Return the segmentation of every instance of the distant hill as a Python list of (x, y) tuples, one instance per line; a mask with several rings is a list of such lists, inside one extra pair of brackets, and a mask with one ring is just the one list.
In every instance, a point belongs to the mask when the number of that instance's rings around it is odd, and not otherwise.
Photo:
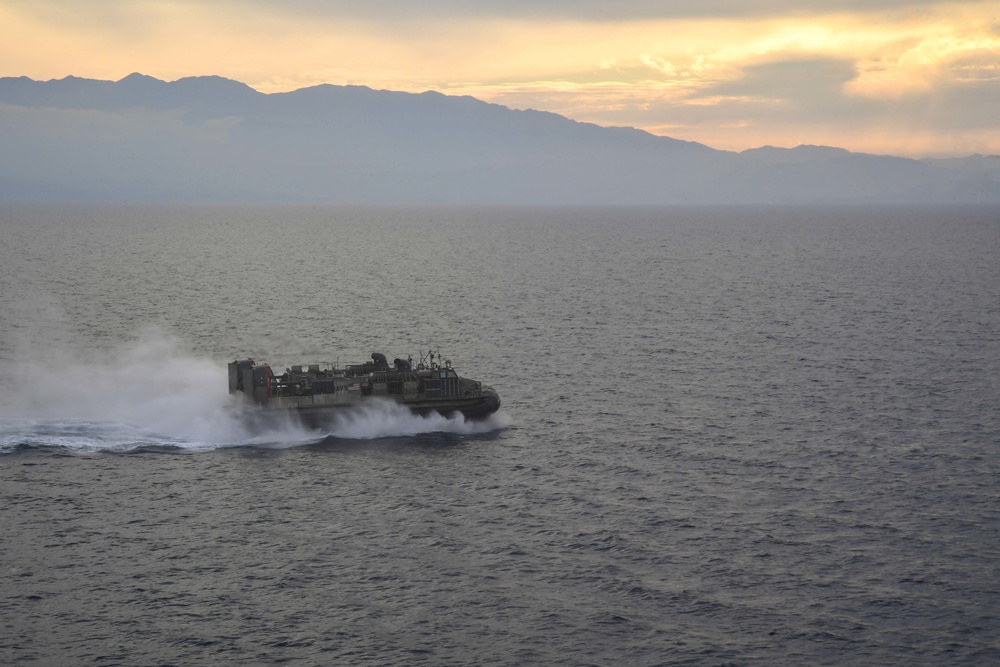
[(853, 153), (837, 148), (806, 146), (790, 149), (764, 147), (735, 154), (630, 128), (602, 127), (544, 112), (515, 110), (466, 97), (379, 91), (365, 87), (321, 85), (286, 93), (262, 94), (239, 82), (213, 76), (184, 78), (171, 83), (135, 73), (117, 82), (72, 78), (40, 82), (23, 77), (0, 79), (0, 200), (238, 202), (453, 204), (738, 204), (759, 203), (1000, 202), (1000, 157), (980, 156), (947, 160), (918, 160)]

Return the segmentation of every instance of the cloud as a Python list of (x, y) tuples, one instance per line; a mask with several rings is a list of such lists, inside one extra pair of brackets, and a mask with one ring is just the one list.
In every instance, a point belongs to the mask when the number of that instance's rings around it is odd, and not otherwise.
[[(938, 2), (919, 0), (763, 0), (759, 2), (708, 0), (698, 3), (628, 0), (612, 3), (587, 0), (476, 2), (453, 0), (348, 2), (337, 0), (221, 0), (212, 3), (178, 0), (145, 3), (122, 0), (8, 0), (0, 6), (0, 75), (60, 78), (69, 74), (116, 80), (135, 70), (169, 80), (191, 75), (216, 74), (242, 81), (263, 92), (285, 91), (321, 83), (352, 84), (414, 92), (428, 90), (469, 95), (515, 107), (554, 111), (582, 121), (636, 126), (721, 147), (748, 147), (786, 135), (804, 143), (821, 143), (820, 136), (850, 137), (852, 129), (876, 126), (892, 114), (933, 135), (932, 119), (940, 123), (943, 141), (968, 122), (990, 137), (1000, 121), (990, 121), (981, 105), (993, 104), (1000, 48), (996, 1)], [(980, 105), (979, 109), (948, 108), (945, 103)]]
[[(753, 3), (742, 0), (702, 0), (698, 2), (651, 0), (509, 0), (504, 2), (457, 0), (371, 0), (364, 2), (349, 0), (217, 0), (211, 4), (229, 15), (283, 15), (322, 21), (347, 19), (377, 22), (413, 22), (434, 23), (471, 20), (622, 22), (655, 20), (737, 18), (764, 18), (854, 14), (883, 14), (887, 12), (917, 12), (952, 5), (975, 5), (990, 7), (992, 0), (953, 1), (949, 0), (759, 0)], [(133, 0), (6, 0), (7, 7), (22, 13), (29, 13), (49, 21), (107, 26), (112, 29), (135, 25), (142, 15), (188, 13), (200, 4), (192, 0), (166, 0), (156, 3), (140, 3)]]
[(890, 10), (914, 10), (951, 3), (935, 0), (759, 0), (753, 3), (742, 0), (702, 0), (695, 2), (648, 0), (512, 0), (497, 2), (490, 0), (424, 0), (418, 3), (407, 0), (372, 0), (362, 3), (345, 0), (246, 0), (226, 4), (243, 6), (254, 5), (268, 11), (275, 9), (318, 18), (349, 17), (371, 20), (438, 20), (462, 18), (513, 20), (540, 20), (604, 22), (668, 19), (799, 16), (807, 14), (875, 13)]
[(913, 89), (901, 95), (874, 97), (854, 94), (848, 86), (857, 73), (853, 62), (845, 59), (794, 60), (750, 66), (738, 80), (692, 90), (682, 98), (664, 96), (654, 103), (617, 110), (592, 119), (597, 123), (628, 117), (629, 123), (659, 133), (701, 141), (719, 148), (735, 150), (766, 144), (788, 146), (809, 143), (842, 146), (859, 151), (917, 156), (980, 153), (996, 154), (1000, 143), (1000, 123), (995, 110), (1000, 108), (1000, 77), (957, 78), (925, 88)]
[(698, 92), (697, 97), (738, 97), (789, 102), (810, 107), (823, 107), (833, 99), (842, 99), (844, 85), (857, 77), (856, 65), (852, 60), (844, 58), (813, 58), (788, 60), (750, 65), (743, 69), (743, 74), (739, 79), (714, 84)]

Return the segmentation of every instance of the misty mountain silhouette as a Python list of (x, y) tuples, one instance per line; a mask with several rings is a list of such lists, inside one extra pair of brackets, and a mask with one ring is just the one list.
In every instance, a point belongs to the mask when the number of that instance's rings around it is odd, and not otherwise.
[(285, 93), (262, 94), (239, 82), (215, 76), (189, 77), (168, 83), (136, 72), (116, 82), (69, 77), (45, 82), (22, 77), (0, 79), (0, 200), (33, 200), (354, 203), (558, 204), (613, 205), (871, 202), (1000, 202), (1000, 158), (979, 156), (948, 160), (921, 160), (853, 153), (838, 148), (810, 146), (787, 149), (765, 147), (734, 153), (629, 128), (603, 127), (540, 111), (519, 111), (467, 97), (453, 97), (434, 92), (415, 94), (326, 84)]

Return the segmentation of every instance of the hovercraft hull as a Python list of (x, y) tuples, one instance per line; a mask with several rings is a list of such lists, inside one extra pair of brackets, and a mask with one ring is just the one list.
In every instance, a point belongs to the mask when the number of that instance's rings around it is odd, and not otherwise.
[(444, 365), (434, 362), (435, 354), (430, 355), (430, 363), (422, 362), (412, 369), (411, 360), (396, 359), (391, 368), (383, 355), (374, 352), (372, 362), (322, 369), (317, 365), (291, 367), (278, 376), (266, 363), (256, 363), (251, 359), (233, 361), (229, 365), (229, 393), (242, 393), (247, 403), (255, 406), (262, 415), (291, 415), (310, 425), (322, 424), (338, 414), (372, 401), (382, 400), (397, 403), (418, 414), (438, 413), (447, 417), (458, 412), (468, 419), (484, 419), (500, 408), (500, 399), (496, 391), (480, 382), (460, 377), (448, 361)]

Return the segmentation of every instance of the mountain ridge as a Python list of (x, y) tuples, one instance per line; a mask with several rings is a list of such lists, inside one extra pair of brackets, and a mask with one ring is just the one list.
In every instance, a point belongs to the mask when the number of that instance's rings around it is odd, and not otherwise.
[(188, 77), (168, 82), (136, 72), (116, 82), (70, 76), (43, 82), (24, 77), (0, 77), (0, 118), (10, 130), (0, 134), (0, 200), (67, 198), (63, 193), (97, 201), (217, 201), (333, 203), (580, 204), (743, 204), (766, 203), (1000, 202), (1000, 159), (993, 156), (923, 160), (852, 152), (836, 147), (802, 145), (794, 148), (760, 147), (735, 153), (630, 127), (604, 127), (537, 110), (516, 110), (468, 96), (450, 96), (434, 91), (415, 93), (323, 84), (280, 93), (261, 93), (243, 83), (215, 75)]

